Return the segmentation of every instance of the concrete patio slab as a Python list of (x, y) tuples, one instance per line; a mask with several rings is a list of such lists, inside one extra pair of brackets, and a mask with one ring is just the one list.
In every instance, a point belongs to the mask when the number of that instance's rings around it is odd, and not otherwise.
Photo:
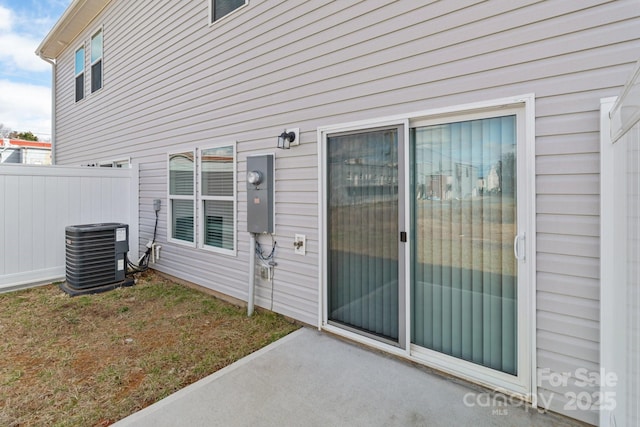
[[(436, 374), (401, 360), (359, 346), (309, 328), (303, 328), (241, 360), (116, 423), (117, 427), (134, 426), (162, 427), (167, 426), (440, 426), (574, 426), (584, 425), (554, 414), (542, 413), (525, 405), (514, 403), (503, 406), (490, 399), (491, 394), (481, 388)], [(486, 401), (495, 402), (487, 406)]]

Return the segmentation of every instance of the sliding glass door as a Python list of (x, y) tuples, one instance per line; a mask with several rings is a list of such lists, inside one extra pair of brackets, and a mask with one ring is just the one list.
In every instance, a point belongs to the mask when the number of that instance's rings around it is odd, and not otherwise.
[(525, 258), (526, 249), (534, 247), (524, 240), (534, 221), (532, 195), (533, 178), (523, 175), (533, 156), (527, 153), (524, 103), (511, 106), (501, 106), (447, 115), (443, 114), (399, 120), (399, 125), (349, 130), (348, 126), (322, 131), (322, 142), (325, 209), (324, 232), (326, 274), (324, 278), (325, 326), (337, 332), (354, 333), (403, 348), (408, 355), (440, 369), (525, 394), (531, 390), (530, 306), (532, 266)]
[(399, 141), (402, 137), (401, 128), (389, 128), (329, 135), (327, 139), (327, 207), (328, 321), (379, 339), (387, 340), (395, 343), (399, 341), (401, 327), (400, 316), (404, 314), (401, 303), (399, 281), (401, 274), (399, 270), (399, 194), (402, 187), (399, 182)]
[(415, 127), (411, 129), (411, 296), (411, 342), (417, 345), (513, 375), (517, 375), (517, 264), (513, 248), (517, 228), (516, 189), (516, 115)]

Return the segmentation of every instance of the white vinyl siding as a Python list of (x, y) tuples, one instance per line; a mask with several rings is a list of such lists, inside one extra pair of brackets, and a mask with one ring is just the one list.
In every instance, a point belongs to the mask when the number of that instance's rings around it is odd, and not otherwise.
[[(538, 2), (531, 0), (509, 0), (454, 2), (393, 2), (386, 0), (347, 2), (257, 0), (209, 27), (210, 1), (154, 2), (142, 0), (134, 2), (110, 2), (98, 19), (110, 31), (104, 45), (109, 54), (104, 71), (109, 96), (88, 97), (74, 109), (74, 49), (97, 31), (88, 27), (57, 60), (56, 159), (62, 164), (80, 164), (97, 159), (128, 158), (140, 165), (140, 241), (145, 244), (153, 230), (153, 198), (167, 199), (168, 172), (165, 153), (221, 140), (237, 140), (237, 257), (232, 257), (162, 241), (162, 257), (154, 268), (246, 301), (249, 258), (253, 253), (246, 230), (246, 155), (274, 152), (277, 136), (285, 128), (300, 127), (302, 144), (276, 153), (275, 221), (278, 264), (274, 278), (273, 310), (311, 324), (318, 324), (318, 197), (317, 127), (495, 99), (535, 92), (536, 178), (537, 277), (537, 370), (560, 372), (599, 367), (598, 316), (593, 312), (599, 301), (599, 165), (599, 99), (617, 95), (631, 72), (640, 49), (640, 10), (634, 0), (610, 2), (599, 0)], [(556, 411), (594, 423), (598, 420), (594, 412), (565, 410), (564, 394), (573, 384), (563, 388), (542, 381), (537, 388)], [(256, 280), (256, 305), (270, 307), (271, 284)], [(306, 234), (307, 256), (293, 254), (293, 235)], [(159, 234), (167, 235), (167, 218), (161, 215)]]

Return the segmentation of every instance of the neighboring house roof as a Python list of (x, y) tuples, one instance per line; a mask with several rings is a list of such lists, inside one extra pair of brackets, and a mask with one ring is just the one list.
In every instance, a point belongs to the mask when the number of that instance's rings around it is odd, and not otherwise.
[(30, 148), (51, 149), (51, 142), (30, 141), (13, 139), (4, 139), (2, 146), (6, 147), (15, 148)]
[(55, 59), (89, 24), (106, 6), (111, 0), (73, 0), (62, 16), (36, 50), (36, 54), (43, 58)]

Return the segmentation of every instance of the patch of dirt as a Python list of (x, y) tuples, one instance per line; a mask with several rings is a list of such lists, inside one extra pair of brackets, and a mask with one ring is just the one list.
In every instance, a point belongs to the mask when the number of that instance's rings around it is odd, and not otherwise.
[(52, 285), (0, 295), (0, 328), (2, 335), (0, 346), (3, 362), (0, 366), (0, 426), (34, 426), (47, 425), (70, 426), (107, 426), (200, 379), (295, 330), (299, 326), (281, 316), (268, 312), (256, 312), (250, 319), (246, 315), (246, 309), (229, 304), (197, 290), (174, 283), (151, 271), (138, 275), (136, 285), (100, 294), (70, 297)]

